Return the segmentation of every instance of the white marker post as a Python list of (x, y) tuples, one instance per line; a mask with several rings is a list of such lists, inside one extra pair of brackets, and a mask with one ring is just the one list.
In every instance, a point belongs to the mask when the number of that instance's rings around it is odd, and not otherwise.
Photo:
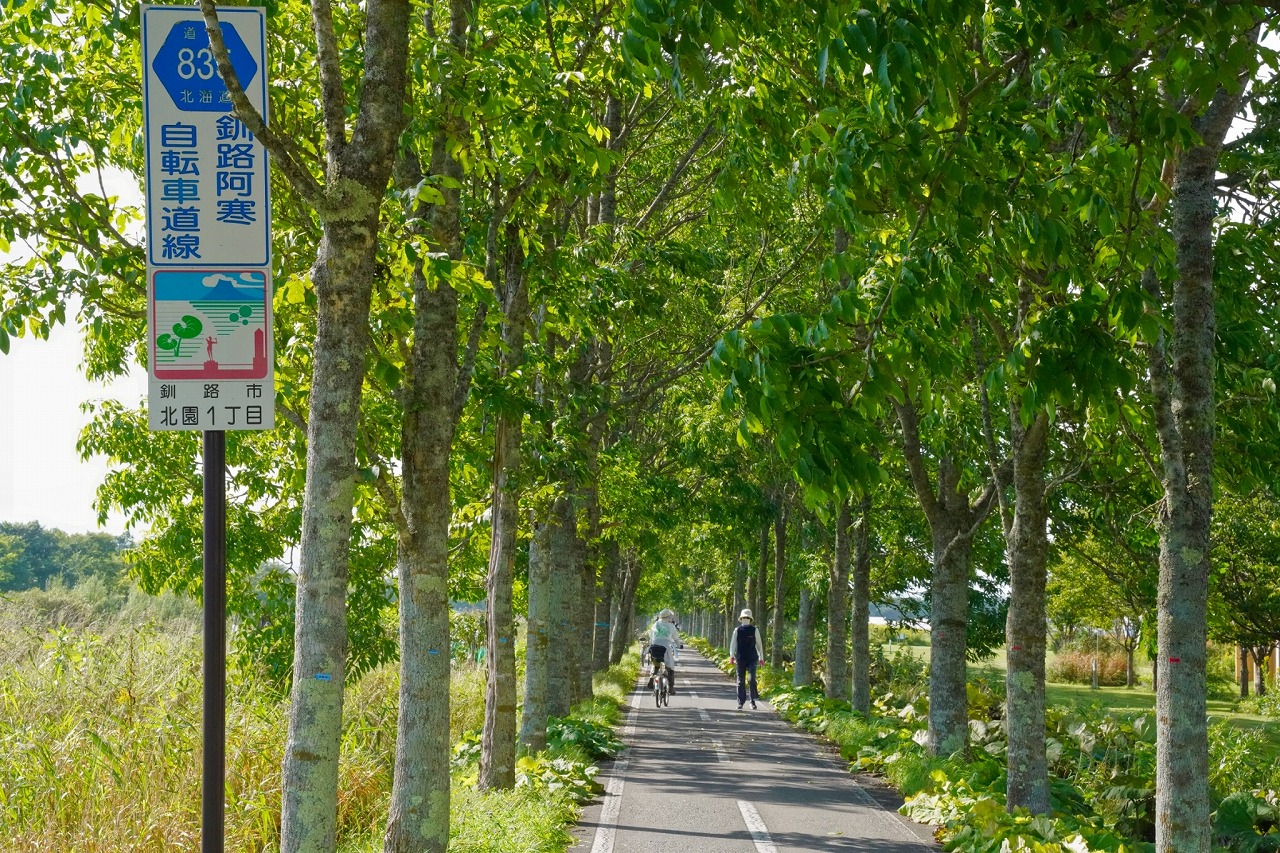
[[(198, 8), (141, 4), (147, 230), (149, 425), (152, 430), (203, 430), (204, 522), (204, 681), (202, 794), (202, 852), (223, 853), (225, 792), (225, 599), (226, 575), (225, 430), (271, 429), (274, 425), (274, 399), (268, 160), (266, 150), (234, 115), (226, 87), (217, 71), (204, 20)], [(267, 97), (264, 9), (237, 7), (216, 10), (234, 70), (251, 103), (266, 117)]]

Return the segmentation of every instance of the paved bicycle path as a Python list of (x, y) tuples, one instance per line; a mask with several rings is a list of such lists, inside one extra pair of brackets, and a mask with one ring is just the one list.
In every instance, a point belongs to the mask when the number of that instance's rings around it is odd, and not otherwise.
[(810, 851), (860, 851), (864, 853), (929, 853), (936, 850), (929, 828), (916, 826), (883, 806), (847, 772), (845, 763), (810, 735), (794, 730), (761, 700), (758, 710), (737, 710), (734, 682), (688, 646), (680, 652), (676, 692), (667, 708), (655, 708), (652, 692), (638, 689), (633, 694), (623, 738), (629, 749), (601, 773), (607, 789), (601, 800), (586, 807), (576, 831), (575, 853), (806, 853)]

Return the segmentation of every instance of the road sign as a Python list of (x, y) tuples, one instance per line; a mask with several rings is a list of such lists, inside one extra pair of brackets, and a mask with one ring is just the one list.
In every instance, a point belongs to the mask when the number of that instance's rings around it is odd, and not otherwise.
[[(142, 25), (144, 57), (144, 118), (147, 168), (148, 264), (181, 268), (269, 265), (270, 247), (268, 160), (266, 151), (233, 114), (229, 94), (216, 69), (203, 19), (194, 7), (144, 6)], [(237, 76), (251, 103), (265, 116), (267, 100), (265, 64), (265, 18), (262, 8), (218, 9), (221, 27)]]
[[(149, 421), (153, 430), (206, 430), (267, 429), (274, 426), (273, 346), (271, 328), (270, 215), (267, 151), (234, 114), (229, 94), (216, 68), (204, 21), (197, 7), (142, 6), (146, 174), (150, 400)], [(219, 8), (222, 35), (240, 83), (255, 108), (266, 117), (265, 14), (262, 8)]]

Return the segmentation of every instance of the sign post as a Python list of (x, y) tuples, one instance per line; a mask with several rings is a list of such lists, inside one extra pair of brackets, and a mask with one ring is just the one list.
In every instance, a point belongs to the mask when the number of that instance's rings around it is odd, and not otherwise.
[[(235, 115), (225, 83), (218, 74), (204, 19), (197, 7), (157, 6), (141, 5), (147, 230), (149, 421), (151, 430), (199, 430), (203, 432), (204, 551), (203, 555), (204, 663), (202, 794), (202, 853), (223, 853), (225, 805), (226, 570), (225, 431), (269, 429), (274, 426), (274, 400), (268, 153)], [(236, 7), (216, 10), (235, 74), (252, 105), (267, 117), (265, 14), (262, 8)]]
[(226, 565), (225, 482), (225, 431), (209, 430), (203, 432), (203, 484), (204, 518), (203, 574), (204, 582), (203, 609), (203, 672), (204, 682), (202, 724), (202, 853), (223, 853), (225, 816), (226, 638), (225, 585)]

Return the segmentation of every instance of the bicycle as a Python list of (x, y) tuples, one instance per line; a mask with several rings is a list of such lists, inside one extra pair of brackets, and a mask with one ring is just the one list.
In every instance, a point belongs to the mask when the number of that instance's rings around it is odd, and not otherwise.
[(669, 706), (669, 701), (668, 682), (665, 664), (660, 661), (654, 665), (651, 679), (656, 707), (660, 708), (664, 706)]

